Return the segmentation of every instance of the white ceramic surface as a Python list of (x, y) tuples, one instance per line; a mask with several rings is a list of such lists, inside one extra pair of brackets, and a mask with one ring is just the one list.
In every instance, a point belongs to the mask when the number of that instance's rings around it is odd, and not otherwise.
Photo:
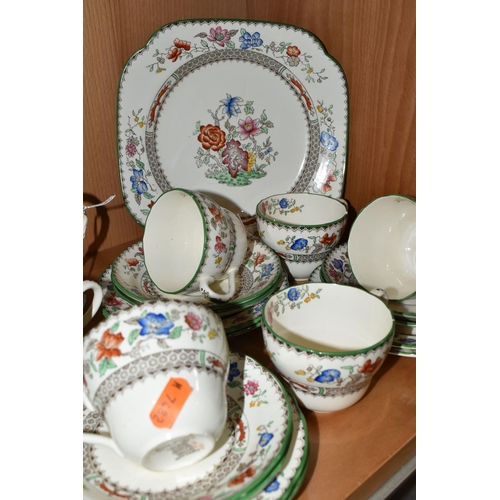
[(222, 323), (219, 317), (203, 306), (175, 301), (158, 301), (135, 306), (110, 317), (91, 330), (84, 340), (84, 403), (87, 408), (98, 411), (103, 417), (110, 430), (111, 438), (84, 433), (84, 442), (107, 445), (116, 453), (152, 470), (171, 470), (194, 463), (209, 454), (224, 429), (227, 411), (225, 389), (225, 380), (228, 370), (229, 349)]
[[(246, 247), (246, 233), (240, 220), (230, 216), (228, 212), (204, 194), (181, 189), (172, 189), (159, 197), (152, 207), (147, 219), (143, 239), (144, 257), (150, 278), (161, 291), (171, 294), (187, 293), (200, 290), (206, 298), (224, 301), (230, 300), (236, 291), (235, 276), (244, 258)], [(228, 292), (218, 293), (211, 288), (209, 284), (224, 278), (228, 279)], [(241, 226), (237, 232), (234, 222)]]
[(118, 158), (122, 192), (127, 209), (137, 222), (144, 225), (151, 203), (163, 192), (178, 186), (203, 192), (225, 207), (244, 218), (251, 218), (260, 199), (275, 192), (316, 192), (340, 198), (344, 188), (347, 156), (348, 106), (347, 82), (341, 66), (325, 50), (323, 45), (313, 34), (298, 27), (268, 22), (205, 19), (180, 21), (163, 26), (126, 63), (119, 82), (117, 112)]
[(103, 290), (99, 284), (90, 280), (84, 280), (83, 282), (84, 304), (84, 308), (87, 302), (85, 292), (89, 290), (93, 291), (92, 301), (89, 307), (84, 311), (83, 316), (83, 326), (84, 328), (95, 315), (99, 309), (101, 305), (103, 298)]
[(294, 193), (289, 195), (285, 193), (270, 196), (262, 200), (257, 204), (256, 211), (257, 226), (259, 237), (283, 259), (285, 264), (293, 277), (297, 280), (303, 280), (308, 278), (313, 270), (320, 264), (339, 241), (347, 220), (347, 203), (343, 200), (334, 199), (327, 196), (307, 193)]
[(373, 376), (378, 370), (388, 354), (394, 333), (394, 323), (391, 312), (382, 300), (363, 290), (343, 285), (322, 283), (309, 283), (291, 287), (275, 294), (268, 301), (263, 312), (261, 325), (266, 350), (277, 370), (292, 387), (299, 401), (310, 410), (321, 412), (337, 411), (348, 407), (360, 400), (368, 388)]
[(360, 211), (351, 228), (348, 241), (348, 252), (351, 267), (357, 281), (365, 289), (381, 288), (385, 290), (391, 300), (403, 300), (412, 297), (416, 292), (416, 203), (414, 199), (399, 195), (389, 195), (375, 199)]
[[(114, 497), (148, 500), (167, 497), (171, 500), (197, 500), (201, 498), (234, 499), (250, 499), (260, 492), (286, 464), (288, 449), (296, 446), (291, 440), (295, 426), (292, 410), (284, 389), (276, 377), (250, 357), (232, 352), (230, 359), (230, 367), (226, 381), (228, 416), (225, 430), (213, 453), (197, 463), (175, 471), (159, 472), (149, 471), (112, 453), (109, 449), (99, 445), (83, 445), (83, 482), (94, 491), (107, 493)], [(84, 430), (88, 432), (105, 432), (106, 428), (100, 419), (89, 413), (84, 413)]]

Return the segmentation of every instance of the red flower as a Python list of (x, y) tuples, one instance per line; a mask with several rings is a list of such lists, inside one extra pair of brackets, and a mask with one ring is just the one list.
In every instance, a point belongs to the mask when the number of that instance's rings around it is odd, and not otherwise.
[(297, 57), (300, 55), (301, 51), (295, 46), (288, 46), (286, 51), (288, 56), (293, 57)]
[(130, 267), (134, 267), (138, 265), (139, 263), (138, 259), (134, 258), (130, 258), (132, 259), (125, 259), (127, 263)]
[(254, 265), (253, 263), (254, 268), (265, 261), (265, 255), (258, 252), (254, 260)]
[(113, 297), (107, 301), (108, 305), (112, 306), (116, 306), (118, 307), (124, 304), (123, 303), (123, 302), (115, 296), (116, 297)]
[(209, 124), (200, 127), (200, 133), (198, 136), (198, 141), (202, 143), (202, 147), (206, 150), (211, 149), (214, 151), (220, 150), (225, 144), (226, 135), (224, 131), (220, 129), (220, 127)]
[(373, 365), (370, 359), (366, 361), (362, 367), (358, 369), (359, 374), (360, 373), (367, 374), (372, 373), (379, 367), (382, 362), (382, 358), (378, 357), (374, 364)]
[(244, 479), (247, 477), (252, 477), (255, 473), (255, 469), (254, 467), (250, 467), (250, 468), (243, 472), (236, 478), (230, 482), (228, 484), (229, 487), (235, 486), (240, 484), (243, 483)]
[(326, 232), (321, 239), (320, 242), (320, 243), (324, 245), (332, 245), (335, 240), (337, 236), (333, 232), (331, 236), (329, 236)]
[(176, 47), (174, 47), (168, 52), (167, 57), (170, 60), (172, 60), (172, 62), (176, 62), (178, 58), (182, 53), (182, 52), (183, 51)]
[(114, 356), (121, 356), (121, 351), (117, 348), (124, 339), (121, 333), (115, 334), (110, 333), (108, 328), (103, 334), (100, 342), (96, 344), (96, 348), (98, 352), (96, 356), (96, 361), (99, 361), (102, 357), (110, 358)]
[(182, 40), (179, 40), (177, 37), (174, 41), (174, 45), (178, 48), (183, 49), (187, 51), (189, 51), (191, 46), (190, 42)]
[(218, 207), (214, 204), (212, 204), (212, 205), (208, 207), (215, 220), (216, 221), (220, 223), (222, 222), (222, 214)]
[(228, 168), (230, 174), (234, 179), (239, 171), (237, 170), (247, 171), (248, 161), (249, 156), (247, 151), (244, 150), (240, 147), (241, 145), (240, 141), (232, 140), (228, 142), (226, 148), (222, 151), (223, 162)]

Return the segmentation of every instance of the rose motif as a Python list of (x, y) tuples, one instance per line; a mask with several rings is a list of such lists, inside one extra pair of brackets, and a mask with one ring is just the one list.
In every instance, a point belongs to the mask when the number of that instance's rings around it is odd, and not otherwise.
[(213, 151), (219, 151), (225, 144), (226, 135), (224, 131), (220, 129), (220, 127), (209, 124), (200, 127), (200, 132), (198, 136), (198, 141), (202, 143), (202, 147), (206, 150), (210, 149)]

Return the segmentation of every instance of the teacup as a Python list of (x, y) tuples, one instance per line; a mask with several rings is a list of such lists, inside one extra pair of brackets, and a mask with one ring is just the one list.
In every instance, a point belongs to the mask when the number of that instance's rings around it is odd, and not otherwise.
[(310, 193), (274, 194), (262, 200), (257, 204), (256, 211), (257, 227), (260, 238), (282, 258), (291, 275), (297, 280), (306, 280), (312, 272), (338, 243), (347, 221), (347, 201)]
[(374, 290), (375, 295), (361, 289), (333, 283), (308, 283), (290, 287), (273, 295), (267, 302), (263, 310), (261, 324), (266, 351), (278, 372), (291, 386), (301, 404), (310, 410), (318, 412), (330, 412), (345, 409), (358, 402), (366, 392), (373, 378), (388, 355), (392, 342), (395, 327), (391, 312), (384, 301), (377, 296), (384, 296), (383, 290)]
[(89, 308), (85, 312), (83, 316), (83, 326), (85, 327), (98, 311), (103, 299), (103, 292), (101, 288), (98, 283), (88, 280), (83, 281), (84, 307), (86, 302), (86, 297), (85, 292), (88, 290), (92, 290), (93, 293), (92, 302)]
[[(187, 294), (198, 291), (211, 300), (228, 301), (233, 297), (236, 291), (236, 274), (244, 259), (247, 242), (245, 229), (240, 219), (221, 207), (207, 196), (201, 193), (178, 188), (165, 192), (156, 200), (146, 220), (143, 242), (145, 265), (152, 281), (161, 291), (171, 294)], [(208, 285), (225, 277), (228, 281), (228, 292), (218, 293)]]
[(347, 247), (352, 271), (357, 281), (366, 291), (378, 286), (387, 292), (390, 300), (410, 300), (416, 292), (416, 201), (412, 198), (400, 195), (387, 195), (375, 199), (362, 209), (354, 221), (349, 235)]
[(156, 301), (123, 310), (111, 316), (89, 332), (84, 341), (84, 378), (83, 401), (87, 408), (99, 412), (109, 428), (110, 437), (89, 433), (83, 435), (83, 442), (110, 447), (118, 454), (148, 469), (162, 471), (176, 469), (199, 461), (210, 453), (224, 428), (227, 416), (226, 383), (229, 355), (229, 349), (221, 318), (204, 306), (178, 301)]

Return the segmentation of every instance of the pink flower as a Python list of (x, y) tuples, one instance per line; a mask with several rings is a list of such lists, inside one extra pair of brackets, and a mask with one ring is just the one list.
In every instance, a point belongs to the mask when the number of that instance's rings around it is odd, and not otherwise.
[(244, 139), (247, 139), (251, 135), (255, 135), (260, 134), (260, 130), (257, 125), (258, 119), (253, 119), (248, 115), (245, 120), (239, 120), (238, 124), (240, 136)]
[(215, 249), (218, 253), (224, 252), (226, 250), (226, 246), (222, 241), (221, 237), (220, 236), (216, 236), (216, 243), (214, 247)]
[(320, 189), (323, 194), (325, 194), (332, 189), (330, 185), (330, 182), (335, 182), (336, 178), (334, 174), (332, 169), (330, 169), (325, 176), (320, 185)]
[(135, 145), (130, 143), (126, 145), (125, 149), (126, 153), (129, 157), (133, 157), (137, 152), (137, 149)]
[(246, 171), (248, 164), (248, 152), (242, 149), (240, 141), (233, 140), (226, 142), (226, 147), (222, 153), (223, 160), (223, 164), (227, 165), (230, 175), (235, 178), (239, 170)]
[(227, 35), (228, 30), (227, 29), (223, 29), (219, 26), (214, 30), (212, 27), (210, 30), (210, 34), (207, 38), (209, 41), (214, 42), (223, 47), (226, 44), (223, 42), (226, 42), (230, 40), (230, 36)]
[(189, 327), (193, 330), (200, 330), (203, 324), (201, 318), (199, 317), (195, 314), (190, 312), (185, 316), (185, 320)]
[(247, 382), (244, 387), (245, 393), (247, 395), (252, 395), (256, 393), (259, 389), (259, 386), (257, 382), (251, 380)]

